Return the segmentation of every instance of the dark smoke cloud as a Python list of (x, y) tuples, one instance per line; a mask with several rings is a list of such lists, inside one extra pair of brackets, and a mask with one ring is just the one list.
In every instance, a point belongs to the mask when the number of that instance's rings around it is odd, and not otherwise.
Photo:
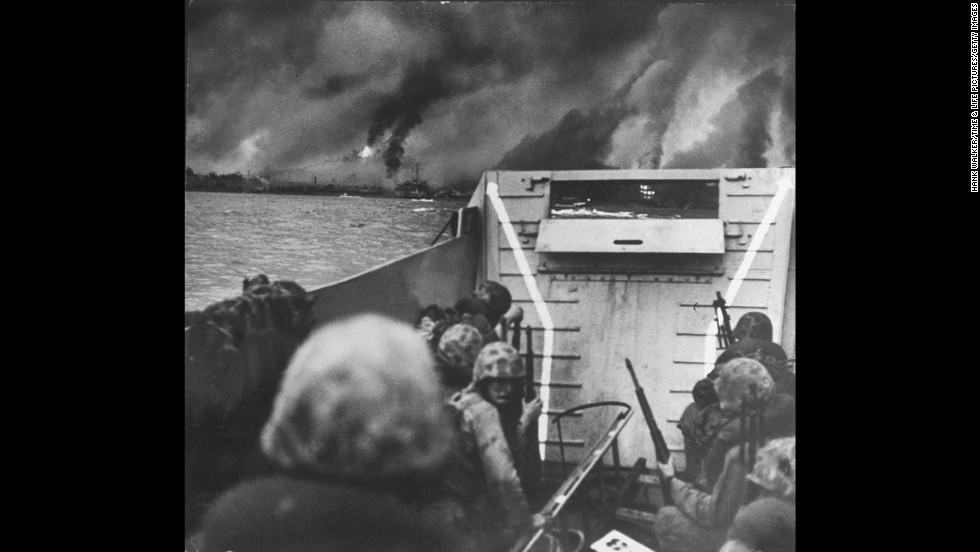
[[(610, 105), (626, 99), (633, 109), (613, 111), (623, 118), (612, 126), (628, 132), (620, 141), (628, 144), (628, 151), (615, 151), (615, 132), (609, 132), (610, 120), (606, 117), (594, 116), (583, 118), (578, 111), (572, 111), (551, 130), (537, 138), (527, 137), (504, 157), (502, 166), (540, 166), (533, 158), (552, 152), (545, 163), (561, 159), (562, 145), (578, 154), (576, 169), (599, 167), (630, 167), (659, 168), (663, 160), (665, 135), (683, 113), (684, 105), (679, 96), (695, 71), (702, 77), (714, 73), (758, 74), (762, 69), (776, 65), (785, 59), (795, 59), (795, 13), (791, 10), (774, 11), (770, 8), (720, 6), (676, 6), (660, 14), (649, 54), (623, 88), (626, 94), (618, 94), (606, 103)], [(746, 120), (738, 130), (737, 139), (760, 135), (759, 128), (765, 128), (767, 121)], [(708, 158), (689, 155), (676, 162), (683, 163), (695, 162), (716, 167), (736, 161), (728, 158)], [(744, 145), (746, 155), (736, 158), (757, 164), (762, 153), (753, 153), (759, 142), (748, 140)], [(756, 99), (747, 96), (763, 92), (749, 87), (739, 104), (745, 106)], [(771, 108), (753, 109), (753, 116), (768, 117)], [(792, 136), (796, 130), (783, 123), (784, 134)], [(572, 133), (569, 120), (578, 123)], [(581, 140), (586, 135), (603, 139)], [(594, 129), (582, 128), (589, 123), (596, 125)]]
[(538, 137), (526, 137), (520, 144), (505, 155), (497, 168), (505, 170), (583, 170), (612, 168), (600, 161), (608, 152), (609, 139), (628, 110), (623, 105), (606, 108), (595, 108), (584, 114), (576, 109), (568, 112), (554, 128)]
[[(539, 170), (551, 167), (555, 170), (581, 170), (615, 168), (603, 162), (611, 147), (610, 139), (624, 117), (638, 110), (625, 107), (624, 102), (638, 79), (656, 63), (660, 62), (656, 78), (650, 80), (641, 110), (653, 114), (646, 125), (653, 138), (650, 146), (654, 167), (658, 164), (662, 149), (659, 140), (671, 118), (675, 92), (700, 52), (707, 27), (698, 17), (700, 10), (687, 15), (678, 23), (668, 22), (658, 38), (656, 47), (611, 97), (606, 106), (593, 108), (584, 116), (579, 109), (571, 109), (553, 129), (536, 137), (528, 136), (504, 156), (498, 168), (516, 170)], [(608, 34), (614, 34), (607, 19), (585, 35), (594, 38)], [(586, 38), (578, 37), (578, 49), (584, 47)], [(607, 39), (604, 48), (614, 47), (616, 41)], [(643, 20), (643, 29), (648, 28), (651, 20)], [(631, 24), (623, 22), (626, 28)]]
[(338, 6), (327, 3), (257, 1), (227, 2), (196, 0), (187, 8), (186, 29), (188, 36), (188, 115), (206, 121), (206, 137), (190, 140), (188, 155), (216, 161), (235, 151), (245, 139), (278, 115), (266, 112), (261, 97), (264, 93), (281, 93), (290, 91), (298, 77), (307, 71), (316, 58), (316, 44), (319, 28), (312, 16), (326, 18), (339, 13)]
[(404, 152), (403, 143), (412, 129), (422, 122), (421, 114), (433, 103), (459, 93), (463, 87), (457, 83), (451, 81), (452, 67), (431, 59), (423, 63), (411, 64), (398, 89), (393, 93), (383, 96), (378, 102), (368, 131), (367, 144), (372, 147), (387, 130), (393, 130), (382, 156), (390, 177), (399, 169)]
[[(320, 171), (322, 182), (335, 172), (348, 173), (347, 161), (380, 181), (394, 178), (404, 163), (420, 161), (431, 184), (475, 182), (480, 172), (496, 165), (535, 166), (553, 162), (563, 167), (657, 166), (664, 155), (664, 140), (692, 110), (684, 95), (699, 74), (741, 73), (742, 82), (795, 53), (795, 10), (777, 6), (762, 7), (609, 3), (568, 3), (304, 2), (195, 0), (187, 10), (188, 60), (187, 164), (196, 170), (241, 171), (266, 167)], [(795, 75), (783, 62), (778, 72), (783, 78), (779, 150), (795, 157)], [(379, 157), (363, 159), (349, 154), (368, 143), (381, 149)], [(719, 40), (729, 46), (719, 53), (710, 50)]]
[[(435, 34), (441, 37), (441, 49), (423, 62), (410, 65), (398, 89), (381, 100), (375, 111), (368, 133), (367, 144), (371, 147), (387, 130), (392, 129), (383, 156), (389, 177), (398, 171), (404, 151), (403, 145), (412, 129), (423, 121), (422, 114), (435, 102), (455, 97), (489, 85), (512, 81), (534, 68), (526, 62), (530, 57), (527, 50), (495, 49), (492, 44), (500, 42), (498, 33), (487, 35), (484, 30), (494, 27), (487, 22), (498, 18), (499, 6), (476, 5), (468, 11), (456, 12), (423, 5), (421, 9)], [(542, 58), (577, 58), (580, 63), (572, 65), (572, 69), (589, 70), (590, 60), (621, 48), (649, 30), (660, 7), (642, 8), (640, 13), (619, 8), (610, 10), (608, 6), (583, 5), (559, 14), (560, 27), (549, 31), (547, 24), (533, 35), (555, 32), (571, 38), (562, 52), (546, 48)], [(414, 19), (419, 16), (419, 8), (413, 5), (409, 11), (401, 5), (394, 9), (399, 16)], [(490, 68), (495, 64), (502, 68), (501, 74), (495, 78)], [(538, 8), (532, 5), (528, 8), (530, 17)], [(502, 31), (513, 27), (500, 21)], [(454, 77), (467, 75), (463, 82)], [(512, 42), (522, 37), (509, 37)], [(466, 72), (475, 68), (480, 72)], [(572, 70), (572, 81), (577, 77)]]
[(319, 85), (307, 87), (304, 91), (307, 97), (315, 99), (328, 99), (361, 85), (368, 81), (369, 76), (365, 74), (335, 74), (325, 77)]
[(675, 155), (665, 168), (696, 169), (725, 167), (734, 168), (762, 168), (768, 166), (764, 155), (773, 143), (769, 130), (769, 116), (778, 99), (781, 80), (775, 69), (768, 69), (737, 89), (736, 97), (725, 105), (712, 120), (716, 127), (715, 132), (689, 150)]

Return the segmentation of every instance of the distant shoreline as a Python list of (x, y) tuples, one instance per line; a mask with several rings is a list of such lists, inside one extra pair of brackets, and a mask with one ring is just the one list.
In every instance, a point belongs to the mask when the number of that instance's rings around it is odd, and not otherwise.
[(224, 193), (262, 195), (290, 195), (348, 197), (387, 198), (388, 199), (418, 199), (442, 201), (463, 200), (470, 196), (445, 196), (426, 198), (399, 196), (392, 193), (376, 192), (323, 190), (315, 189), (310, 190), (304, 189), (293, 189), (285, 188), (261, 190), (224, 189), (191, 187), (187, 186), (184, 191), (189, 192)]
[(353, 187), (331, 183), (319, 185), (312, 183), (289, 181), (272, 181), (268, 179), (241, 175), (239, 173), (223, 175), (198, 175), (189, 170), (185, 175), (185, 191), (290, 195), (342, 196), (371, 197), (384, 197), (400, 199), (468, 199), (473, 191), (442, 190), (432, 194), (424, 182), (407, 182), (395, 190), (386, 190), (379, 187)]

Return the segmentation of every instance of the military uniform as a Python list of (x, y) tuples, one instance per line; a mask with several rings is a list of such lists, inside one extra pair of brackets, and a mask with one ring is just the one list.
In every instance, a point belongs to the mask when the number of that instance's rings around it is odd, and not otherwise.
[[(507, 343), (493, 342), (483, 347), (474, 363), (473, 383), (452, 397), (446, 404), (454, 416), (456, 429), (452, 449), (452, 459), (439, 489), (444, 498), (426, 509), (440, 511), (446, 520), (469, 534), (476, 550), (500, 550), (512, 545), (521, 532), (530, 526), (531, 514), (515, 466), (513, 452), (515, 444), (508, 443), (501, 412), (509, 419), (510, 402), (495, 399), (485, 385), (495, 381), (519, 381), (525, 374), (523, 364), (517, 351)], [(521, 430), (516, 422), (507, 431), (511, 433)]]
[(442, 484), (443, 491), (463, 504), (468, 522), (462, 523), (481, 535), (480, 541), (491, 545), (489, 549), (510, 544), (529, 523), (530, 513), (503, 430), (497, 408), (486, 400), (471, 386), (454, 396), (449, 403), (457, 417), (457, 432), (452, 465)]
[(738, 510), (745, 500), (748, 487), (745, 477), (748, 473), (746, 466), (739, 460), (738, 447), (733, 447), (726, 456), (724, 468), (721, 475), (715, 483), (711, 493), (703, 493), (690, 483), (675, 479), (670, 480), (673, 505), (660, 508), (654, 522), (654, 529), (660, 543), (659, 552), (716, 552), (724, 542), (727, 531)]

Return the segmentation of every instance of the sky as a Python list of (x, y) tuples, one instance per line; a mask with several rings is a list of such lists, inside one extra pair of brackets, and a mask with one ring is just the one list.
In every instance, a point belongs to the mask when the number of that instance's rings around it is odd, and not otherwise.
[(526, 2), (297, 2), (278, 0), (192, 0), (186, 10), (187, 59), (186, 164), (197, 172), (256, 174), (270, 170), (293, 179), (391, 187), (414, 176), (417, 162), (421, 177), (435, 187), (473, 188), (484, 170), (560, 170), (618, 168), (686, 168), (795, 166), (795, 5)]

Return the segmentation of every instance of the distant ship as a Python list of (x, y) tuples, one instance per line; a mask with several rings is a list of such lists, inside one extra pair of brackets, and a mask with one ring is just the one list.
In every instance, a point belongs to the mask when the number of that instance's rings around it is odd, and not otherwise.
[(429, 189), (428, 182), (419, 178), (419, 164), (416, 162), (415, 177), (396, 186), (394, 192), (395, 196), (400, 198), (423, 199), (431, 199), (433, 196)]

